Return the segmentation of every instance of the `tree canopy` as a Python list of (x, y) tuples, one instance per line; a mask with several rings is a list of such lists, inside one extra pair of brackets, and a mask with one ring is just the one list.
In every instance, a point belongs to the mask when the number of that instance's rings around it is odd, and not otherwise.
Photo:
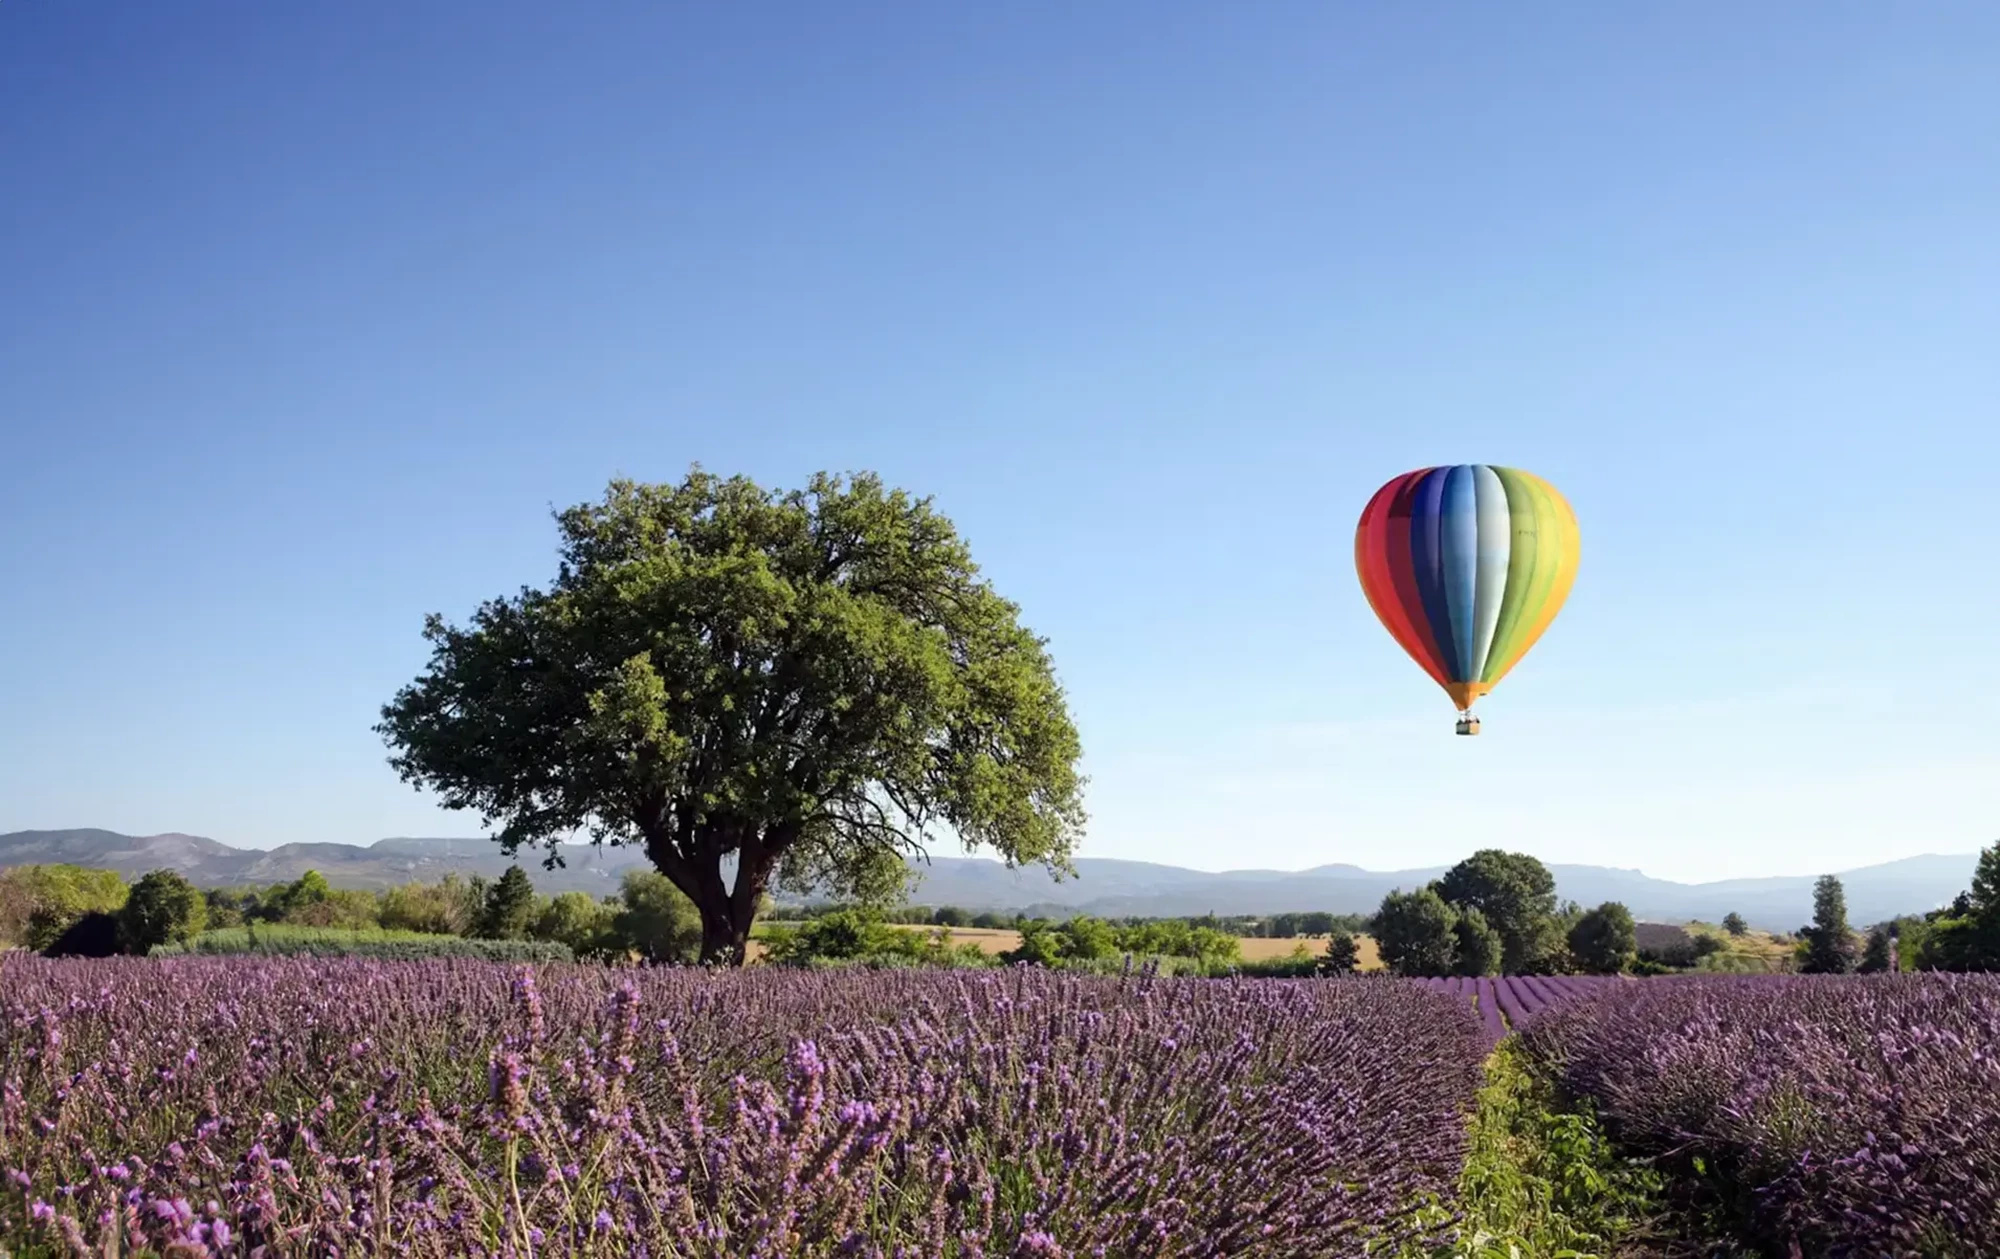
[(553, 584), (482, 604), (463, 628), (429, 617), (430, 667), (385, 706), (379, 727), (401, 776), (454, 808), (480, 811), (508, 853), (586, 832), (594, 842), (641, 845), (655, 866), (692, 900), (703, 919), (703, 958), (740, 960), (759, 898), (773, 884), (866, 898), (901, 889), (905, 858), (943, 837), (993, 848), (1009, 865), (1040, 862), (1064, 873), (1084, 822), (1079, 739), (1044, 644), (979, 573), (955, 527), (930, 505), (871, 476), (815, 476), (805, 490), (779, 493), (696, 469), (675, 486), (614, 481), (602, 500), (559, 512), (560, 564)]
[(1580, 970), (1594, 974), (1616, 974), (1630, 968), (1636, 959), (1638, 950), (1635, 920), (1626, 906), (1617, 902), (1606, 902), (1580, 916), (1570, 929), (1567, 938), (1571, 958)]
[(1458, 914), (1429, 886), (1414, 892), (1391, 892), (1385, 897), (1371, 925), (1383, 963), (1395, 974), (1405, 976), (1430, 976), (1450, 974), (1457, 958), (1456, 933)]
[(1531, 974), (1547, 966), (1550, 955), (1560, 947), (1560, 930), (1556, 923), (1558, 908), (1554, 877), (1544, 864), (1531, 855), (1487, 849), (1476, 852), (1450, 869), (1434, 884), (1441, 899), (1457, 909), (1478, 909), (1502, 942), (1501, 968), (1505, 974)]
[(206, 920), (206, 900), (201, 891), (182, 875), (172, 870), (156, 870), (145, 875), (133, 885), (119, 913), (119, 925), (128, 947), (134, 952), (143, 954), (153, 947), (170, 942), (184, 942), (201, 932)]
[(1815, 883), (1813, 924), (1801, 930), (1803, 949), (1800, 969), (1806, 973), (1841, 974), (1855, 971), (1858, 960), (1858, 951), (1847, 921), (1843, 886), (1837, 876), (1827, 875), (1818, 879)]

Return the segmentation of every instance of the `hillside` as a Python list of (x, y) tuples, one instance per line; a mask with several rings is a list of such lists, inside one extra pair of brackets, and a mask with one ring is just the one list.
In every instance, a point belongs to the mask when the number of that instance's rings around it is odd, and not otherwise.
[[(1302, 871), (1246, 870), (1212, 873), (1153, 863), (1080, 857), (1077, 878), (1057, 881), (1040, 869), (1009, 870), (994, 860), (940, 856), (918, 867), (917, 903), (997, 910), (1037, 909), (1053, 914), (1160, 916), (1269, 913), (1320, 910), (1341, 913), (1373, 911), (1388, 890), (1418, 886), (1441, 873), (1443, 868), (1374, 872), (1349, 864), (1328, 864)], [(0, 866), (57, 862), (112, 869), (130, 878), (155, 868), (172, 868), (207, 886), (231, 886), (291, 880), (314, 868), (339, 887), (380, 888), (414, 880), (434, 880), (449, 872), (497, 877), (510, 863), (491, 840), (475, 838), (389, 838), (367, 845), (289, 844), (270, 849), (242, 849), (183, 833), (136, 837), (89, 829), (0, 834)], [(1651, 878), (1635, 870), (1579, 865), (1551, 865), (1561, 896), (1590, 906), (1609, 899), (1623, 902), (1640, 918), (1666, 922), (1717, 921), (1732, 910), (1764, 930), (1793, 931), (1810, 917), (1813, 874), (1693, 884)], [(1925, 855), (1842, 873), (1851, 921), (1862, 924), (1940, 906), (1969, 885), (1976, 856)], [(562, 869), (544, 870), (541, 853), (523, 854), (521, 862), (544, 893), (613, 891), (624, 870), (646, 863), (637, 849), (564, 845)]]

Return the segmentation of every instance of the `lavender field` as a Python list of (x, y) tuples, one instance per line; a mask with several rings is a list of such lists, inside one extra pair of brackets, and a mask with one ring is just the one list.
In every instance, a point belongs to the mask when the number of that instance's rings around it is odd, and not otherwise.
[(1992, 1255), (2000, 1241), (2000, 978), (1939, 977), (1218, 981), (1068, 976), (1028, 967), (998, 972), (517, 968), (482, 962), (187, 958), (54, 962), (14, 957), (0, 961), (0, 1244), (10, 1256), (550, 1255), (741, 1256), (1318, 1256), (1459, 1254), (1486, 1055), (1503, 1036), (1571, 1103), (1588, 1105), (1621, 1151), (1677, 1173), (1679, 1202), (1737, 1222), (1741, 1241), (1771, 1255)]
[(1024, 968), (996, 974), (626, 971), (557, 965), (524, 972), (487, 963), (192, 959), (0, 963), (0, 1235), (15, 1254), (792, 1256), (1355, 1255), (1437, 1238), (1439, 1213), (1417, 1208), (1454, 1193), (1487, 1040), (1470, 1004), (1399, 981), (1219, 982), (1066, 977)]
[(1819, 1256), (2000, 1255), (2000, 976), (1936, 974), (1923, 976), (1670, 978), (1618, 985), (1591, 1000), (1565, 1003), (1527, 1025), (1522, 1044), (1567, 1093), (1592, 1100), (1626, 1149), (1662, 1157), (1702, 1178), (1771, 1253)]

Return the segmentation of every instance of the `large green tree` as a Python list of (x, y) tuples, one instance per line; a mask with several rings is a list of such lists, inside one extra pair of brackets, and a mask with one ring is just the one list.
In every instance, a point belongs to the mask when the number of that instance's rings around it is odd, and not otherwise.
[(1441, 976), (1453, 973), (1457, 953), (1456, 928), (1459, 916), (1432, 888), (1426, 888), (1413, 892), (1394, 891), (1386, 895), (1370, 925), (1383, 961), (1394, 974), (1405, 976)]
[(1551, 956), (1561, 948), (1561, 929), (1557, 921), (1558, 906), (1554, 878), (1544, 864), (1530, 855), (1490, 849), (1478, 851), (1452, 868), (1434, 885), (1441, 898), (1457, 909), (1477, 908), (1501, 939), (1503, 974), (1530, 974), (1545, 968)]
[(1084, 821), (1079, 739), (1043, 643), (979, 573), (954, 526), (930, 505), (865, 474), (848, 481), (820, 474), (804, 490), (780, 493), (695, 470), (676, 486), (613, 482), (603, 499), (559, 513), (560, 565), (552, 585), (484, 603), (463, 628), (429, 617), (430, 667), (385, 706), (380, 727), (401, 776), (453, 807), (480, 811), (506, 851), (557, 843), (581, 831), (598, 843), (639, 845), (701, 914), (703, 959), (740, 961), (760, 899), (770, 886), (808, 888), (847, 899), (890, 896), (903, 888), (904, 858), (943, 838), (994, 849), (1009, 865), (1038, 862), (1065, 872)]
[(1631, 967), (1637, 958), (1636, 924), (1628, 908), (1619, 902), (1606, 902), (1581, 915), (1568, 931), (1567, 942), (1571, 957), (1579, 969), (1590, 974), (1617, 974)]

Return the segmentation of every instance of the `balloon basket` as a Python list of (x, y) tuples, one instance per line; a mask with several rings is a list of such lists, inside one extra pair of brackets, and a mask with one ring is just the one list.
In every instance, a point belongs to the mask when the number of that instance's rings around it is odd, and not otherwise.
[(1460, 736), (1477, 736), (1481, 731), (1480, 721), (1477, 717), (1468, 715), (1461, 715), (1456, 724), (1455, 733)]

